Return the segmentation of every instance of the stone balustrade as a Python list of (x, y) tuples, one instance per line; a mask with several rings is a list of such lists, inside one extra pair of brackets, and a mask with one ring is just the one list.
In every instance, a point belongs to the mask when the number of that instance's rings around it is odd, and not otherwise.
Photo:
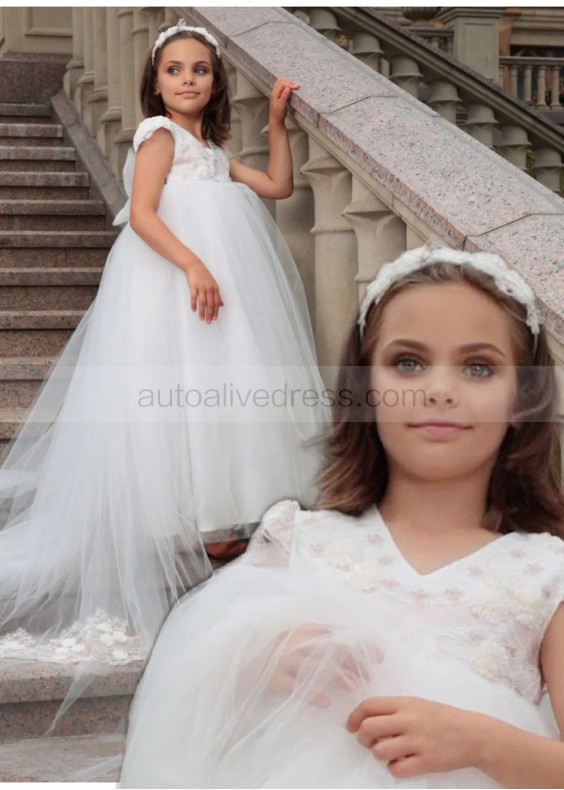
[(539, 108), (546, 108), (559, 109), (564, 103), (564, 58), (501, 56), (499, 60), (500, 64), (500, 84), (514, 96), (522, 99)]
[[(365, 64), (328, 39), (335, 36), (320, 35), (296, 16), (277, 8), (179, 8), (105, 9), (106, 35), (97, 34), (96, 41), (107, 47), (107, 73), (101, 52), (94, 57), (94, 29), (104, 18), (74, 7), (77, 34), (66, 80), (67, 90), (118, 176), (138, 120), (137, 95), (140, 66), (158, 30), (183, 15), (190, 23), (207, 27), (218, 38), (227, 67), (234, 101), (233, 135), (229, 144), (236, 156), (250, 165), (264, 167), (267, 161), (266, 127), (269, 93), (276, 76), (288, 75), (300, 83), (300, 90), (292, 97), (288, 125), (295, 169), (295, 194), (270, 207), (291, 248), (304, 282), (315, 330), (320, 365), (337, 365), (343, 340), (365, 288), (383, 263), (426, 241), (440, 241), (459, 249), (496, 251), (524, 276), (540, 298), (555, 354), (564, 365), (564, 201), (520, 170), (520, 134), (506, 129), (505, 147), (513, 146), (517, 167), (496, 153), (446, 119), (456, 103), (448, 79), (434, 81), (432, 104), (421, 104), (407, 88), (424, 69), (406, 55), (402, 63), (388, 50), (393, 81), (376, 71), (368, 56)], [(468, 112), (486, 140), (495, 120), (478, 103)], [(98, 101), (100, 111), (87, 110), (90, 98), (107, 87), (107, 98)], [(354, 40), (360, 51), (372, 42), (357, 36)]]
[[(554, 191), (560, 193), (562, 189), (564, 130), (531, 107), (529, 102), (518, 99), (519, 70), (521, 61), (533, 60), (539, 64), (535, 72), (541, 92), (543, 81), (548, 95), (557, 96), (558, 69), (564, 60), (548, 59), (502, 58), (503, 69), (510, 68), (511, 94), (447, 54), (452, 45), (452, 37), (436, 28), (434, 38), (432, 28), (415, 28), (415, 35), (370, 9), (354, 7), (313, 8), (307, 13), (302, 9), (294, 10), (297, 16), (331, 41), (341, 41), (352, 55), (412, 95), (420, 99), (451, 123), (457, 123), (469, 134)], [(524, 71), (523, 79), (532, 85), (533, 73)], [(547, 106), (544, 96), (537, 101), (539, 109)], [(422, 33), (428, 40), (419, 38)]]

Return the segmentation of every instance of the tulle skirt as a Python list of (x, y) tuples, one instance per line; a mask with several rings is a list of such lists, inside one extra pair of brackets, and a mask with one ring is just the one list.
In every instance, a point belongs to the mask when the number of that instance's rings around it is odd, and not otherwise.
[(18, 439), (13, 443), (0, 474), (0, 502), (12, 503), (8, 523), (0, 532), (0, 627), (24, 626), (27, 632), (0, 639), (0, 656), (83, 662), (121, 663), (146, 653), (167, 612), (180, 595), (212, 573), (201, 543), (248, 535), (269, 505), (288, 496), (310, 505), (318, 494), (313, 480), (320, 466), (320, 450), (306, 443), (325, 429), (329, 419), (327, 407), (303, 398), (304, 390), (322, 391), (304, 293), (289, 250), (263, 204), (246, 186), (231, 183), (173, 181), (164, 187), (158, 213), (174, 234), (200, 257), (218, 282), (224, 302), (217, 321), (208, 326), (192, 311), (185, 273), (152, 250), (127, 224), (109, 254), (97, 297), (73, 335), (44, 386)]
[(345, 727), (349, 714), (363, 699), (383, 695), (418, 696), (495, 716), (537, 734), (558, 737), (556, 728), (537, 706), (509, 688), (478, 675), (464, 661), (442, 655), (380, 617), (377, 599), (307, 573), (253, 567), (239, 560), (181, 601), (166, 621), (133, 701), (121, 787), (250, 788), (470, 788), (499, 786), (490, 778), (473, 767), (398, 781)]

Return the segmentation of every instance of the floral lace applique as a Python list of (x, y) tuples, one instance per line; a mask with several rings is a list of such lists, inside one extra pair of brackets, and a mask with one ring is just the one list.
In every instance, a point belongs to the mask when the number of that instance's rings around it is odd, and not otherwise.
[(18, 658), (67, 664), (86, 661), (114, 665), (119, 665), (148, 658), (151, 642), (149, 636), (128, 634), (126, 624), (99, 609), (96, 613), (82, 624), (76, 622), (58, 636), (50, 639), (39, 640), (23, 629), (19, 629), (0, 638), (0, 659), (13, 659)]

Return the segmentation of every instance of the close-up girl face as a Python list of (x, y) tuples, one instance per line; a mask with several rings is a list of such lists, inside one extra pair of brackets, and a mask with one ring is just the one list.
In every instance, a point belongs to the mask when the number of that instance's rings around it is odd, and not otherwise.
[(180, 117), (199, 117), (209, 102), (212, 94), (213, 82), (213, 72), (210, 52), (207, 46), (192, 37), (173, 41), (164, 45), (160, 53), (155, 84), (155, 92), (161, 95), (165, 106), (173, 121)]
[(373, 354), (371, 380), (379, 435), (386, 453), (391, 475), (399, 471), (413, 478), (438, 482), (474, 474), (481, 475), (491, 470), (513, 415), (516, 396), (516, 371), (511, 319), (503, 308), (487, 294), (464, 282), (447, 282), (435, 284), (423, 284), (400, 291), (383, 309), (378, 337)]

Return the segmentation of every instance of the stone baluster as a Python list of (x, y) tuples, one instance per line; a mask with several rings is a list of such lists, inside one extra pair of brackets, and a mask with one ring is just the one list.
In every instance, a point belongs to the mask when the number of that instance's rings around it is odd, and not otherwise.
[(311, 8), (309, 15), (309, 25), (332, 42), (337, 43), (341, 34), (341, 30), (338, 24), (336, 15), (328, 8)]
[(77, 81), (74, 97), (74, 101), (76, 109), (80, 117), (84, 117), (88, 97), (94, 89), (95, 76), (94, 72), (93, 51), (93, 37), (92, 28), (93, 8), (85, 7), (82, 10), (82, 17), (84, 56), (84, 70), (82, 75)]
[(366, 33), (361, 31), (357, 31), (352, 35), (352, 39), (350, 52), (361, 61), (377, 72), (380, 72), (380, 63), (383, 53), (378, 38), (370, 33)]
[(309, 25), (309, 16), (307, 12), (303, 9), (301, 8), (297, 8), (299, 9), (296, 9), (292, 12), (295, 17), (299, 19), (303, 22)]
[(500, 65), (499, 70), (498, 83), (501, 87), (505, 89), (506, 83), (506, 76), (507, 70), (505, 66), (501, 64)]
[[(121, 127), (122, 114), (121, 107), (120, 70), (119, 35), (118, 7), (106, 7), (105, 11), (106, 19), (107, 53), (108, 91), (107, 108), (100, 118), (99, 126), (96, 134), (98, 145), (108, 159), (115, 138)], [(114, 174), (119, 177), (119, 173)]]
[(546, 147), (537, 147), (535, 150), (535, 159), (534, 166), (535, 176), (540, 183), (555, 192), (559, 193), (560, 189), (560, 175), (563, 165), (561, 156), (559, 151)]
[(498, 153), (502, 155), (505, 159), (524, 171), (527, 169), (527, 152), (530, 147), (530, 143), (528, 137), (526, 129), (515, 125), (506, 124), (500, 127), (500, 137), (497, 148)]
[(155, 7), (142, 7), (140, 10), (141, 14), (146, 17), (148, 29), (148, 47), (152, 48), (156, 39), (159, 34), (159, 29), (164, 20), (164, 9)]
[(147, 16), (139, 9), (134, 9), (133, 14), (133, 26), (132, 30), (133, 46), (133, 66), (135, 86), (135, 119), (137, 125), (143, 120), (143, 113), (138, 99), (140, 82), (149, 49), (149, 26)]
[[(338, 366), (343, 343), (358, 307), (358, 292), (355, 280), (357, 272), (357, 261), (355, 237), (350, 225), (342, 214), (351, 201), (351, 174), (316, 141), (310, 137), (309, 144), (309, 158), (302, 170), (313, 191), (315, 223), (311, 231), (315, 242), (315, 326), (318, 361), (321, 366)], [(327, 386), (333, 386), (335, 382), (336, 368), (322, 372)]]
[(537, 107), (546, 107), (546, 66), (540, 65), (537, 72)]
[[(564, 351), (564, 345), (556, 338), (552, 334), (547, 332), (547, 339), (550, 352), (555, 362), (555, 372), (557, 384), (558, 398), (556, 409), (556, 414), (559, 419), (559, 440), (560, 448), (564, 447)], [(561, 461), (560, 466), (560, 479), (562, 484), (564, 484), (564, 465)]]
[(84, 46), (83, 9), (79, 7), (72, 7), (72, 21), (73, 37), (72, 41), (73, 49), (73, 55), (66, 67), (64, 78), (64, 89), (69, 98), (73, 99), (75, 93), (78, 80), (82, 76), (84, 68)]
[(405, 239), (405, 249), (410, 250), (415, 249), (420, 247), (429, 241), (432, 241), (441, 244), (443, 240), (427, 229), (424, 232), (422, 228), (419, 228), (418, 230), (406, 224)]
[(406, 227), (402, 220), (392, 210), (364, 185), (357, 177), (353, 176), (351, 201), (343, 213), (353, 229), (356, 237), (358, 253), (358, 270), (355, 280), (357, 284), (359, 304), (363, 297), (367, 285), (376, 275), (382, 265), (397, 258), (406, 248)]
[(531, 102), (532, 98), (532, 75), (533, 69), (532, 65), (525, 65), (524, 70), (523, 85), (524, 95), (523, 97), (526, 102)]
[(102, 7), (93, 7), (92, 12), (94, 81), (94, 89), (88, 97), (85, 109), (84, 120), (86, 126), (92, 135), (96, 136), (102, 117), (108, 106), (108, 76), (107, 43), (106, 9)]
[(510, 92), (514, 97), (518, 97), (518, 72), (519, 68), (516, 64), (510, 65)]
[(115, 137), (113, 146), (110, 152), (110, 162), (113, 172), (120, 177), (129, 147), (130, 148), (136, 128), (136, 104), (138, 89), (133, 64), (133, 41), (132, 37), (133, 19), (133, 7), (122, 7), (118, 10), (119, 32), (120, 70), (120, 89), (121, 93), (120, 100), (122, 120), (122, 127)]
[[(237, 86), (233, 101), (240, 119), (241, 139), (241, 146), (239, 158), (246, 165), (265, 171), (268, 165), (269, 153), (269, 146), (267, 133), (269, 113), (269, 100), (263, 93), (240, 72), (237, 72)], [(273, 200), (263, 200), (264, 204), (271, 214), (275, 217), (275, 204)]]
[(178, 21), (179, 17), (177, 13), (170, 7), (166, 7), (164, 10), (165, 14), (164, 17), (164, 21), (160, 28), (163, 30), (171, 26), (175, 25)]
[[(242, 141), (241, 120), (236, 105), (231, 101), (231, 125), (230, 130), (231, 136), (228, 142), (228, 147), (235, 156), (239, 157), (242, 146)], [(229, 87), (229, 93), (230, 97), (235, 97), (237, 88), (237, 72), (235, 67), (224, 57), (224, 61), (228, 77)]]
[(551, 109), (560, 109), (560, 101), (559, 97), (560, 89), (560, 67), (557, 65), (553, 65), (552, 69), (551, 80), (551, 88), (550, 92), (551, 96)]
[(490, 148), (493, 148), (493, 139), (494, 131), (497, 125), (493, 109), (485, 105), (474, 103), (467, 104), (467, 120), (464, 127), (467, 132), (473, 137)]
[(311, 232), (314, 222), (314, 214), (313, 195), (307, 180), (301, 169), (307, 163), (309, 152), (308, 134), (289, 116), (286, 121), (292, 154), (294, 177), (294, 191), (291, 198), (276, 201), (276, 221), (290, 248), (302, 280), (306, 294), (310, 315), (315, 316), (315, 278), (314, 255), (314, 238)]
[(427, 104), (440, 115), (451, 123), (456, 123), (456, 116), (457, 110), (460, 100), (457, 89), (455, 85), (444, 80), (434, 80), (429, 83), (430, 94)]
[(392, 70), (390, 80), (411, 95), (416, 98), (418, 94), (418, 87), (422, 77), (418, 64), (412, 59), (403, 56), (393, 55), (391, 61)]

